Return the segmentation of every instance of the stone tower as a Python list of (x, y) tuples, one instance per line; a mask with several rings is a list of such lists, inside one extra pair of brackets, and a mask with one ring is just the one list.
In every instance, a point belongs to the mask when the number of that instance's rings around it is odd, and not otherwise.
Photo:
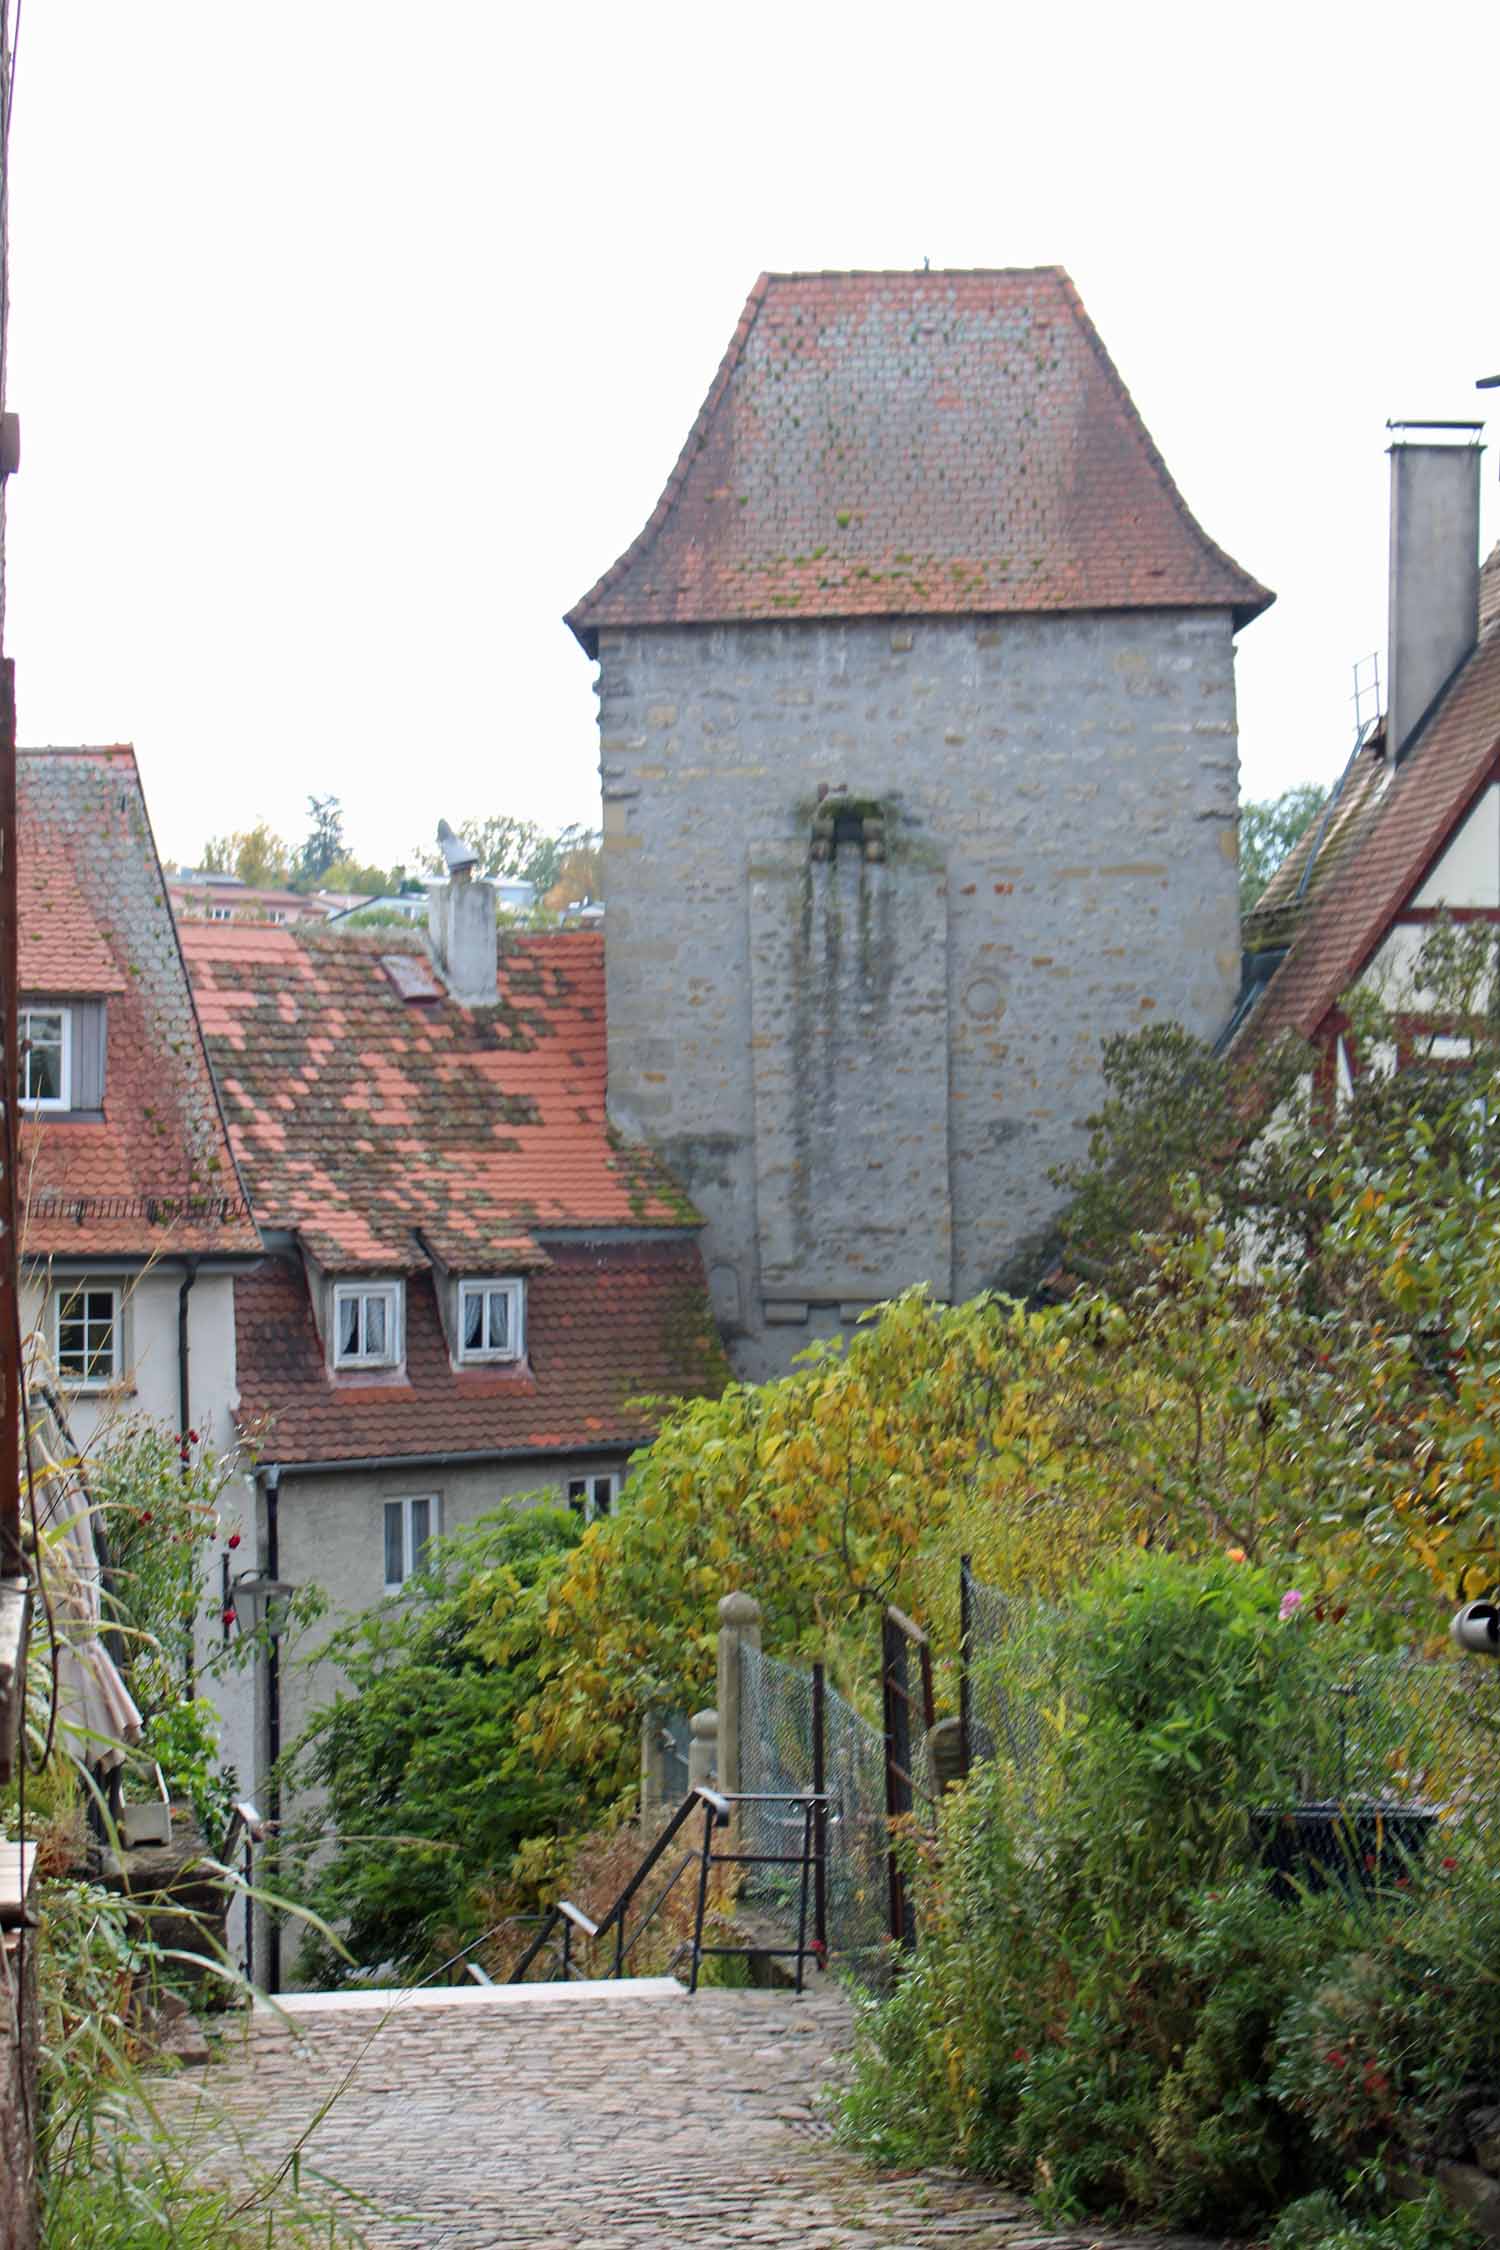
[(784, 1369), (799, 1349), (914, 1281), (955, 1300), (1002, 1278), (1056, 1210), (1047, 1168), (1080, 1149), (1105, 1035), (1170, 1018), (1211, 1036), (1228, 1017), (1238, 980), (1234, 633), (1273, 598), (1207, 538), (1185, 506), (1066, 275), (1044, 270), (768, 276), (758, 282), (654, 515), (567, 621), (600, 670), (610, 1107), (617, 1126), (661, 1149), (703, 1213), (713, 1299), (736, 1371), (755, 1380)]

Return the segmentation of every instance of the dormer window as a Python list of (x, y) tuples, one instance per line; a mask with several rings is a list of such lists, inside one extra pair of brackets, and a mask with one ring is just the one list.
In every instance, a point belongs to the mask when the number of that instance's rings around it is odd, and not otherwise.
[(397, 1366), (401, 1355), (401, 1286), (399, 1282), (365, 1283), (336, 1283), (334, 1290), (334, 1364), (340, 1368), (369, 1368)]
[(71, 1107), (72, 1046), (71, 1031), (71, 1011), (66, 1007), (22, 1006), (19, 1011), (20, 1097), (23, 1106), (39, 1110), (59, 1110)]
[(463, 1280), (459, 1284), (458, 1326), (459, 1358), (462, 1363), (517, 1362), (524, 1354), (525, 1302), (524, 1283), (520, 1278)]

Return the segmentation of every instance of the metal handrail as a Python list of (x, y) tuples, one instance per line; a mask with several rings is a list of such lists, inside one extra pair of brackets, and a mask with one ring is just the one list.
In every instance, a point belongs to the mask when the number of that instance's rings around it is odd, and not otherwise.
[[(722, 1796), (699, 1783), (677, 1809), (620, 1893), (599, 1921), (588, 1926), (584, 1933), (593, 1939), (614, 1928), (617, 1933), (613, 1976), (622, 1975), (625, 1952), (624, 1917), (634, 1897), (688, 1819), (707, 1804), (717, 1820), (728, 1819), (728, 1805)], [(526, 1973), (552, 1937), (560, 1919), (568, 1923), (564, 1938), (564, 1974), (570, 1972), (572, 1928), (588, 1920), (566, 1902), (558, 1901), (548, 1913), (539, 1932), (511, 1973), (511, 1983), (524, 1983)]]

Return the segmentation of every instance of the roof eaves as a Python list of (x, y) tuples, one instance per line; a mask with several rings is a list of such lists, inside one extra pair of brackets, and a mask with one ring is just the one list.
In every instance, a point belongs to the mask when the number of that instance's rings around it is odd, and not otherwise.
[(1054, 273), (1078, 325), (1116, 392), (1161, 484), (1187, 530), (1205, 552), (1238, 581), (1244, 592), (1231, 606), (1236, 628), (1241, 629), (1275, 602), (1276, 594), (1248, 573), (1207, 534), (1184, 499), (1126, 383), (1112, 359), (1068, 272), (1060, 266), (1048, 269)]
[(771, 281), (782, 278), (763, 271), (750, 292), (729, 345), (655, 507), (642, 530), (576, 605), (563, 618), (591, 661), (598, 655), (598, 632), (589, 615), (637, 560), (649, 552), (671, 515), (693, 463), (706, 438), (715, 413), (731, 381)]

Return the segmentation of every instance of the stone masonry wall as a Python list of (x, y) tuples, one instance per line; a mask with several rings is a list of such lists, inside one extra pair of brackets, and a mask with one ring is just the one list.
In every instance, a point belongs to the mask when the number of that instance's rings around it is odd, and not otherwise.
[[(1224, 613), (1163, 612), (629, 630), (600, 634), (601, 765), (604, 798), (610, 1106), (617, 1125), (659, 1147), (703, 1211), (713, 1299), (738, 1373), (757, 1379), (783, 1370), (796, 1350), (904, 1284), (925, 1279), (941, 1297), (962, 1298), (1001, 1276), (1056, 1211), (1047, 1168), (1081, 1150), (1104, 1037), (1157, 1019), (1212, 1036), (1227, 1018), (1238, 982), (1237, 755), (1231, 619)], [(847, 842), (832, 864), (808, 865), (819, 783), (878, 804), (886, 819), (887, 860), (876, 864)]]

